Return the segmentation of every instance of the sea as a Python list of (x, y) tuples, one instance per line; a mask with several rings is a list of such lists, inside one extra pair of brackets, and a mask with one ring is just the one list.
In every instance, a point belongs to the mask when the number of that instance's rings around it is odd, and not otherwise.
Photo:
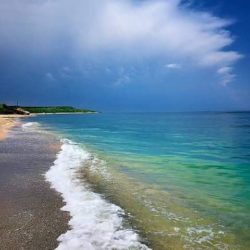
[(198, 112), (194, 113), (114, 113), (39, 115), (26, 119), (22, 129), (42, 130), (55, 135), (61, 140), (62, 146), (55, 162), (45, 176), (47, 181), (62, 195), (65, 205), (62, 210), (70, 212), (69, 230), (59, 237), (59, 250), (101, 249), (154, 249), (158, 250), (171, 249), (250, 249), (250, 112)]

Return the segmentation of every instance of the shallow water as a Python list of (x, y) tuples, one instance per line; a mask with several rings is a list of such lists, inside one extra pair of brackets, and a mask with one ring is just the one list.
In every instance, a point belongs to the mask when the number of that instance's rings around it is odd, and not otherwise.
[(56, 115), (40, 116), (29, 118), (30, 122), (39, 122), (46, 129), (57, 132), (62, 138), (67, 138), (77, 143), (83, 154), (87, 152), (91, 157), (82, 162), (76, 178), (91, 190), (102, 195), (106, 201), (117, 205), (125, 210), (124, 228), (132, 228), (139, 233), (146, 244), (154, 249), (249, 249), (250, 243), (250, 113), (139, 113), (131, 114), (64, 115)]

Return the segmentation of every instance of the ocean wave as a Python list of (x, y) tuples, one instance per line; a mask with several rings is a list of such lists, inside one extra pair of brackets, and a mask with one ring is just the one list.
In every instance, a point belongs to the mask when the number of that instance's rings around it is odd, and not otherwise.
[(145, 245), (141, 243), (138, 235), (134, 230), (123, 227), (123, 219), (124, 211), (119, 207), (105, 200), (98, 194), (93, 192), (89, 189), (87, 184), (77, 178), (77, 173), (84, 166), (84, 162), (88, 161), (92, 156), (78, 145), (68, 140), (62, 140), (62, 145), (61, 150), (58, 154), (53, 166), (49, 170), (46, 174), (46, 178), (54, 189), (61, 194), (66, 205), (61, 209), (70, 213), (71, 218), (69, 222), (70, 230), (58, 237), (59, 245), (56, 250), (89, 250), (134, 249), (146, 250), (150, 249)]
[(22, 129), (25, 131), (28, 131), (36, 129), (39, 127), (39, 123), (35, 122), (26, 122), (28, 123), (23, 123), (22, 125)]

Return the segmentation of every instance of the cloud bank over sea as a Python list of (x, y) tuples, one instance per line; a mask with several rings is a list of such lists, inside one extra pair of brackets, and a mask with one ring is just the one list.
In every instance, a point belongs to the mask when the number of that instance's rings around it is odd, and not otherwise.
[(228, 27), (233, 24), (233, 20), (224, 19), (216, 16), (211, 13), (195, 9), (179, 0), (134, 1), (128, 0), (105, 0), (101, 1), (93, 0), (46, 0), (35, 1), (27, 0), (23, 1), (13, 0), (1, 0), (0, 5), (1, 12), (0, 33), (1, 37), (0, 46), (0, 51), (25, 51), (29, 54), (55, 54), (62, 48), (67, 47), (77, 57), (89, 57), (108, 53), (115, 57), (121, 55), (132, 62), (135, 58), (161, 57), (174, 61), (167, 64), (173, 65), (180, 61), (184, 68), (186, 63), (196, 68), (211, 68), (221, 79), (221, 83), (225, 85), (234, 80), (233, 65), (242, 57), (240, 53), (229, 48), (234, 43), (234, 36), (229, 32)]

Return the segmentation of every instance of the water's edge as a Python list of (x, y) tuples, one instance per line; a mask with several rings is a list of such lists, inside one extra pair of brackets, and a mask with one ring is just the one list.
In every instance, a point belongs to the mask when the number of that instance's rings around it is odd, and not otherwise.
[(147, 246), (141, 243), (138, 234), (131, 229), (123, 227), (123, 219), (124, 211), (119, 207), (106, 201), (98, 194), (91, 191), (88, 186), (77, 178), (78, 171), (82, 168), (83, 164), (91, 157), (89, 153), (85, 151), (76, 144), (71, 141), (64, 139), (62, 143), (61, 151), (58, 153), (57, 158), (54, 164), (46, 174), (46, 180), (51, 183), (51, 187), (61, 194), (66, 205), (61, 210), (69, 212), (71, 218), (69, 222), (70, 230), (69, 230), (58, 238), (59, 243), (58, 250), (71, 249), (71, 250), (78, 249), (149, 249)]

